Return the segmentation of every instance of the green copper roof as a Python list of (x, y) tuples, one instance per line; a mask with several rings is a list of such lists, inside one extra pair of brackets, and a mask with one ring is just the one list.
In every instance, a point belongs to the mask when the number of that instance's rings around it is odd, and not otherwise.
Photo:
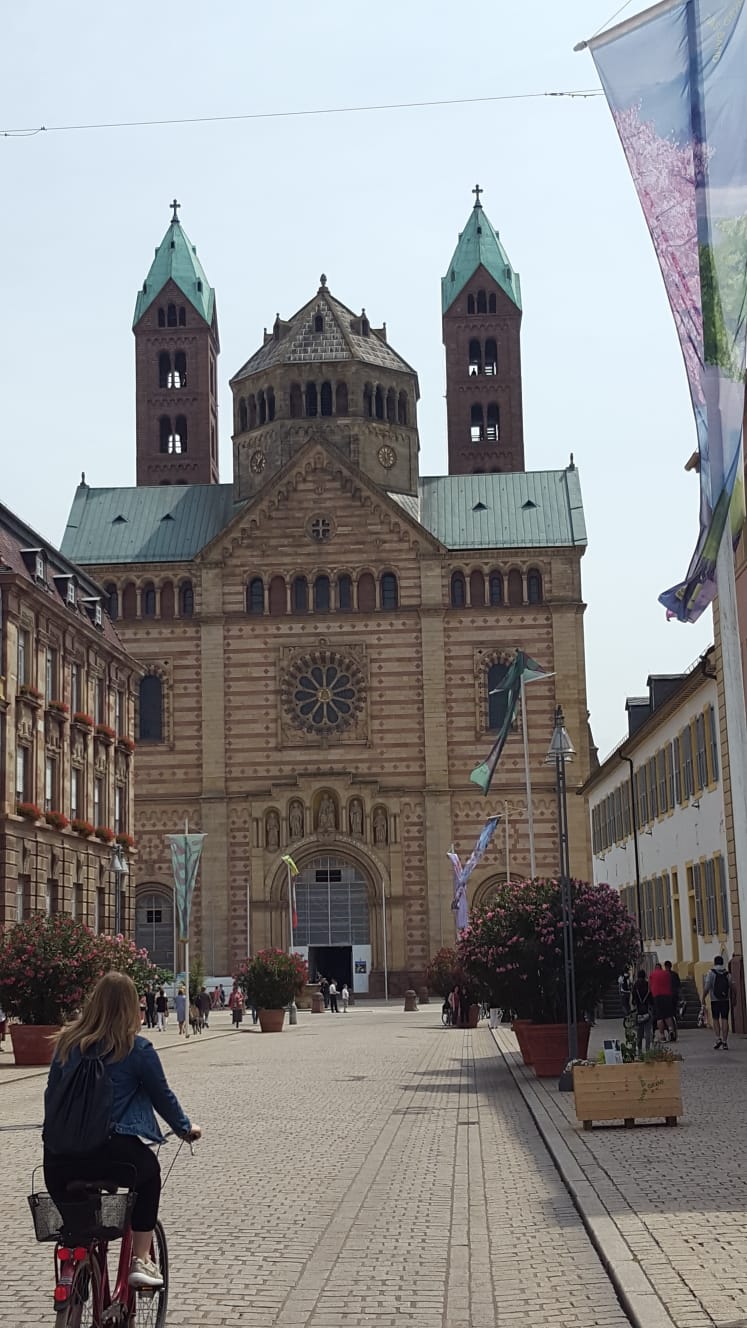
[(215, 296), (197, 255), (196, 248), (189, 239), (175, 215), (156, 253), (142, 288), (138, 293), (133, 323), (135, 327), (169, 280), (173, 281), (208, 324), (212, 321), (215, 304)]
[(226, 526), (235, 512), (232, 485), (168, 485), (96, 489), (82, 482), (77, 489), (62, 543), (64, 555), (82, 564), (95, 565), (126, 563), (177, 562), (190, 560)]
[(498, 236), (480, 203), (478, 199), (473, 208), (465, 228), (461, 234), (449, 268), (442, 281), (442, 312), (446, 312), (475, 272), (481, 266), (488, 272), (519, 309), (521, 309), (521, 295), (519, 275), (513, 270)]
[(587, 539), (578, 471), (573, 464), (565, 470), (421, 477), (419, 522), (450, 550), (465, 549), (548, 548), (586, 545)]

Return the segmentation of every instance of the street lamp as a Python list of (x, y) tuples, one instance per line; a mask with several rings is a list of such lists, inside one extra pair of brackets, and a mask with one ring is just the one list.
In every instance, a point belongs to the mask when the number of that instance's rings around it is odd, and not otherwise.
[(121, 900), (122, 890), (122, 878), (126, 878), (129, 874), (129, 869), (125, 854), (121, 846), (115, 845), (112, 851), (111, 870), (114, 874), (115, 888), (115, 934), (119, 935), (122, 930)]
[[(568, 834), (566, 775), (565, 764), (573, 760), (575, 750), (565, 727), (562, 707), (558, 705), (555, 711), (555, 720), (553, 732), (545, 763), (555, 766), (560, 850), (560, 873), (559, 880), (561, 892), (567, 1024), (568, 1030), (568, 1058), (571, 1062), (578, 1057), (577, 1015), (573, 931), (573, 921)], [(564, 1091), (570, 1091), (571, 1085), (562, 1074), (559, 1087)]]

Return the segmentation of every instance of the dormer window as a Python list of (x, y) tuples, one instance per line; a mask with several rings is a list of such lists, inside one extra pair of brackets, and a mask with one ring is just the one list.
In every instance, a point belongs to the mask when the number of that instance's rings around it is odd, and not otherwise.
[(46, 557), (44, 550), (36, 548), (23, 550), (21, 552), (23, 558), (29, 572), (38, 582), (46, 582)]
[(94, 625), (100, 629), (103, 625), (103, 616), (101, 604), (99, 596), (87, 596), (82, 598), (81, 602), (85, 608)]
[(68, 579), (66, 594), (66, 603), (69, 605), (74, 607), (76, 603), (76, 588), (74, 579), (72, 577)]
[(66, 605), (76, 607), (76, 581), (73, 574), (54, 574), (53, 579), (60, 594), (65, 600)]

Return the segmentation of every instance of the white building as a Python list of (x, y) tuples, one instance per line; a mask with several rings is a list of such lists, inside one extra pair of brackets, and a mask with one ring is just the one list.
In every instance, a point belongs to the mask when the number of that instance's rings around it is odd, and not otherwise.
[(620, 890), (631, 914), (640, 918), (646, 952), (662, 962), (671, 959), (682, 977), (694, 976), (700, 988), (702, 976), (718, 952), (728, 961), (733, 952), (732, 911), (728, 877), (714, 652), (712, 648), (684, 675), (651, 675), (647, 681), (649, 695), (627, 700), (629, 734), (587, 781), (581, 791), (587, 800), (591, 820), (594, 882), (606, 881)]

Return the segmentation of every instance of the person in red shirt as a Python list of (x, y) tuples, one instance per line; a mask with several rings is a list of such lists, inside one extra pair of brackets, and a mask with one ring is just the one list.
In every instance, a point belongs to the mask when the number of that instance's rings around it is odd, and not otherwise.
[(663, 968), (658, 962), (649, 977), (649, 986), (654, 1005), (654, 1017), (657, 1027), (660, 1041), (665, 1041), (665, 1028), (668, 1032), (670, 1041), (675, 1041), (677, 1036), (674, 1021), (674, 1008), (671, 972)]

